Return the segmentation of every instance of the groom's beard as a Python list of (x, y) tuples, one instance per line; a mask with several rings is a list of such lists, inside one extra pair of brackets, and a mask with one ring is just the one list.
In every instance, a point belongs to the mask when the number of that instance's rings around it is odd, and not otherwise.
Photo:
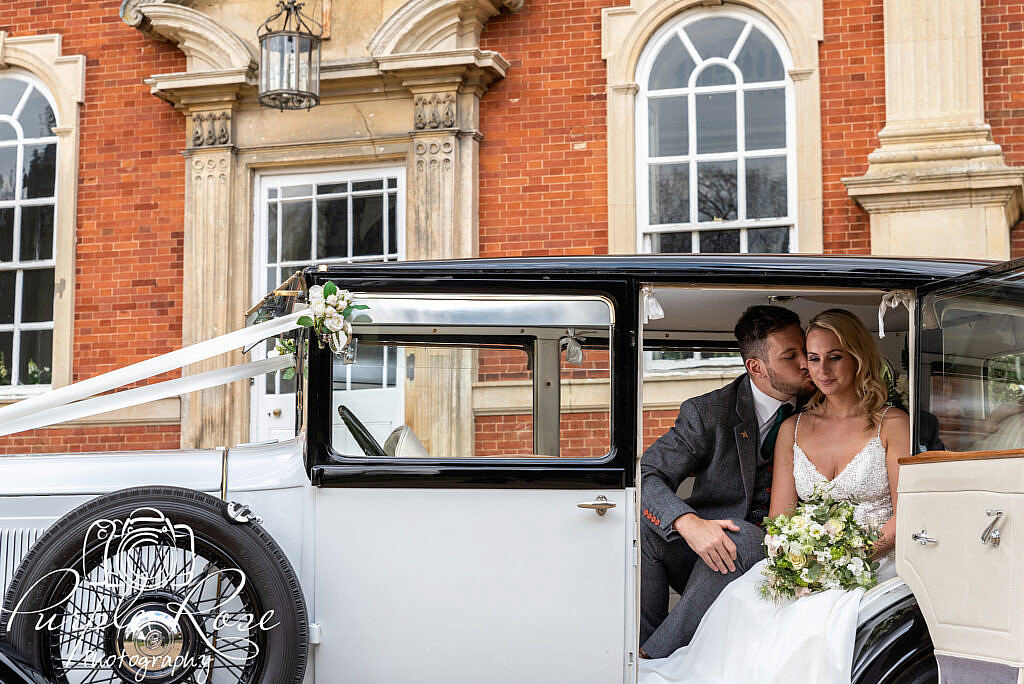
[(791, 396), (800, 401), (808, 399), (815, 393), (816, 388), (811, 381), (808, 374), (803, 376), (803, 380), (799, 382), (788, 381), (782, 378), (770, 367), (765, 366), (771, 387), (780, 393)]

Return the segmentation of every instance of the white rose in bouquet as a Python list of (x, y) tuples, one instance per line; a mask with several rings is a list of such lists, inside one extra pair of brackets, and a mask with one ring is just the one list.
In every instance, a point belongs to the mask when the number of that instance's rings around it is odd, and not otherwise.
[(309, 293), (309, 298), (311, 302), (315, 300), (324, 300), (323, 287), (319, 285), (315, 285), (310, 288)]
[(338, 308), (339, 298), (337, 294), (333, 294), (326, 296), (325, 300), (327, 304), (334, 308)]
[(323, 316), (325, 313), (326, 306), (323, 299), (317, 299), (310, 302), (310, 309), (315, 316)]
[(334, 315), (328, 315), (325, 321), (326, 328), (332, 332), (336, 333), (343, 330), (346, 322), (343, 318), (335, 313)]

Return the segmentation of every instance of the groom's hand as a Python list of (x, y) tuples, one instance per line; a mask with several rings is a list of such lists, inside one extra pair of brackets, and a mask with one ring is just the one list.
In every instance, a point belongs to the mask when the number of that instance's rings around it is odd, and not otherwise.
[(705, 520), (692, 513), (688, 513), (675, 520), (673, 526), (685, 540), (693, 551), (697, 553), (712, 570), (726, 574), (735, 571), (736, 546), (726, 533), (726, 530), (738, 532), (740, 528), (730, 520)]

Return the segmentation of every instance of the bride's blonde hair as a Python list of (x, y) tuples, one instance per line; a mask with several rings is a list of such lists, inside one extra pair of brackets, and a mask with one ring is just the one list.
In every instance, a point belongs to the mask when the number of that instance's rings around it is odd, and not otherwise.
[[(888, 396), (886, 385), (882, 377), (882, 358), (868, 330), (858, 318), (845, 309), (829, 309), (818, 314), (808, 324), (805, 332), (808, 336), (815, 329), (825, 330), (835, 334), (844, 350), (853, 356), (857, 363), (857, 368), (854, 383), (859, 399), (857, 406), (858, 411), (867, 418), (867, 429), (873, 429), (881, 419), (882, 411), (887, 402)], [(806, 410), (811, 411), (819, 408), (825, 403), (825, 396), (817, 389), (806, 405)]]

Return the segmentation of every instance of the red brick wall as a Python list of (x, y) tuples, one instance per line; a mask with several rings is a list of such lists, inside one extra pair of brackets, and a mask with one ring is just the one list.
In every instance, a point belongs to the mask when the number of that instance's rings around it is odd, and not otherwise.
[[(80, 117), (73, 375), (77, 380), (180, 347), (183, 232), (184, 168), (180, 153), (185, 141), (184, 118), (169, 105), (151, 95), (143, 80), (154, 74), (185, 71), (185, 57), (173, 44), (151, 40), (119, 19), (117, 0), (49, 4), (34, 0), (8, 0), (0, 4), (0, 28), (13, 37), (51, 33), (62, 34), (64, 54), (83, 54), (87, 57), (85, 95)], [(52, 429), (13, 438), (0, 438), (0, 453), (27, 451), (177, 447), (178, 426), (159, 427)]]
[(485, 136), (480, 149), (480, 256), (499, 256), (597, 254), (607, 253), (607, 222), (606, 69), (600, 53), (600, 9), (618, 4), (629, 4), (623, 0), (577, 0), (573, 2), (529, 2), (517, 13), (505, 13), (491, 20), (482, 34), (481, 48), (501, 52), (511, 63), (507, 78), (492, 85), (481, 101), (480, 127)]
[(1015, 259), (1024, 256), (1024, 221), (1020, 221), (1011, 229), (1010, 236), (1011, 242), (1010, 246), (1011, 258)]
[(643, 413), (643, 451), (652, 445), (661, 435), (665, 434), (674, 423), (678, 415), (678, 409), (670, 410), (645, 410)]
[[(520, 456), (533, 454), (533, 421), (531, 415), (501, 415), (497, 416), (476, 416), (474, 450), (477, 457)], [(606, 455), (610, 447), (609, 412), (595, 412), (563, 413), (560, 418), (560, 456), (567, 458), (594, 458)]]
[(2, 453), (15, 454), (35, 454), (51, 452), (72, 453), (86, 451), (114, 451), (120, 449), (177, 449), (180, 442), (178, 425), (132, 425), (121, 427), (96, 426), (77, 428), (53, 428), (3, 437)]
[(885, 124), (885, 95), (883, 5), (882, 0), (824, 0), (824, 39), (820, 46), (824, 249), (826, 253), (870, 253), (870, 218), (848, 195), (841, 178), (863, 175), (867, 168), (867, 155), (878, 146), (877, 133)]
[[(1024, 166), (1024, 72), (1021, 67), (1024, 62), (1024, 2), (1017, 0), (981, 0), (982, 26), (982, 46), (985, 119), (990, 124), (994, 141), (1001, 145), (1007, 165)], [(1024, 256), (1024, 222), (1017, 224), (1011, 231), (1011, 256), (1015, 258)]]
[(1001, 145), (1007, 163), (1016, 166), (1024, 165), (1024, 72), (1021, 67), (1024, 62), (1024, 3), (1019, 0), (982, 0), (981, 6), (982, 20), (982, 45), (985, 119), (991, 125), (994, 141)]

